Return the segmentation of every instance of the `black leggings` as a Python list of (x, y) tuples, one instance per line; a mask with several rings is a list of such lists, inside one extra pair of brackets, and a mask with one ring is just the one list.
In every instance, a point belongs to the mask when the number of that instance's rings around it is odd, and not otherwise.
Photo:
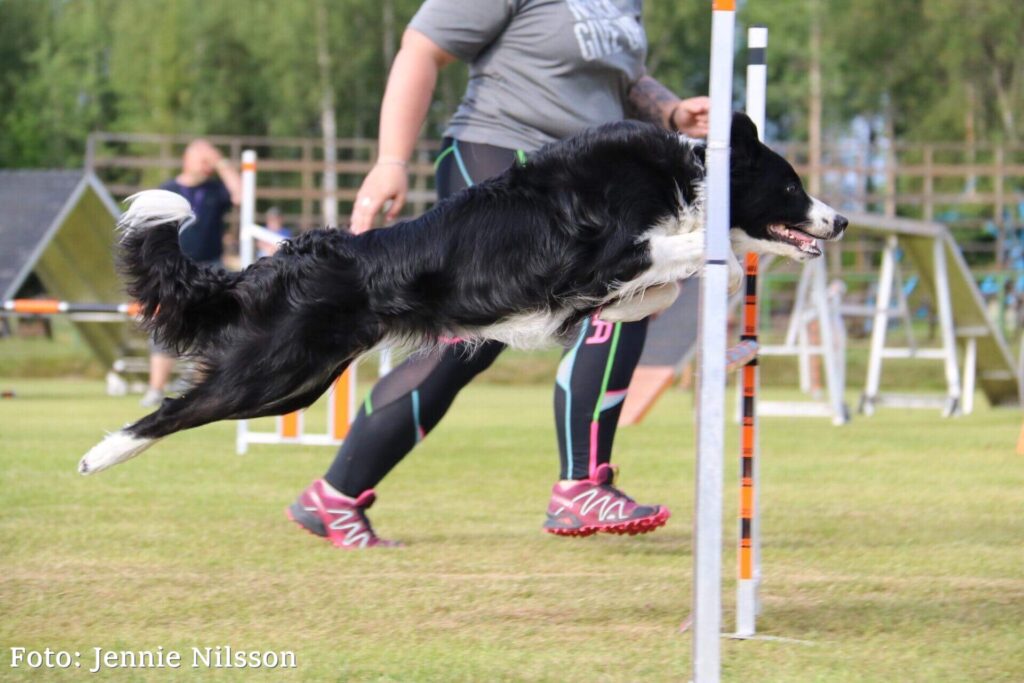
[[(414, 354), (378, 382), (365, 399), (349, 433), (324, 477), (334, 488), (353, 498), (375, 485), (439, 423), (460, 390), (478, 374), (488, 368), (506, 345), (490, 340), (471, 351), (464, 345), (453, 341), (442, 350)], [(585, 321), (573, 343), (565, 350), (558, 368), (555, 390), (555, 421), (561, 461), (560, 479), (586, 479), (599, 464), (609, 462), (617, 423), (627, 388), (645, 342), (647, 321), (610, 324), (594, 318)], [(478, 181), (500, 173), (514, 163), (529, 163), (522, 151), (445, 139), (435, 166), (438, 194), (441, 199)]]

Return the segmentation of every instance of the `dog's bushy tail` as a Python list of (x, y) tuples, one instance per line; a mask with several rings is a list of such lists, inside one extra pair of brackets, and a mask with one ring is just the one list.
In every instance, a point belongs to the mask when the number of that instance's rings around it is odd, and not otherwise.
[(194, 221), (194, 215), (187, 200), (179, 194), (163, 190), (148, 190), (129, 197), (130, 206), (117, 223), (122, 232), (117, 264), (126, 282), (127, 293), (140, 304), (143, 326), (153, 332), (156, 341), (181, 353), (201, 348), (216, 331), (232, 318), (237, 311), (237, 303), (231, 293), (238, 276), (218, 267), (196, 263), (181, 251), (178, 235)]

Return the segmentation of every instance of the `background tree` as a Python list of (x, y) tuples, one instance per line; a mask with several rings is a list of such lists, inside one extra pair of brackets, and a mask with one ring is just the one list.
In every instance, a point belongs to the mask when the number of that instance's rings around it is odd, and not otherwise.
[[(200, 134), (216, 133), (319, 136), (321, 89), (317, 76), (315, 3), (277, 0), (0, 0), (0, 166), (74, 166), (81, 163), (86, 135), (92, 130)], [(816, 1), (821, 11), (821, 116), (825, 131), (841, 130), (856, 116), (885, 121), (897, 137), (939, 140), (1019, 140), (1024, 98), (1024, 53), (1018, 46), (1024, 31), (1024, 4), (983, 0), (750, 0), (741, 6), (740, 24), (766, 23), (770, 28), (768, 118), (773, 140), (806, 139), (808, 131), (811, 11)], [(326, 0), (338, 135), (373, 138), (387, 70), (402, 31), (420, 0)], [(707, 92), (710, 18), (706, 1), (648, 2), (645, 16), (650, 40), (649, 71), (684, 96)], [(444, 70), (425, 130), (434, 138), (459, 100), (467, 73), (464, 66)]]

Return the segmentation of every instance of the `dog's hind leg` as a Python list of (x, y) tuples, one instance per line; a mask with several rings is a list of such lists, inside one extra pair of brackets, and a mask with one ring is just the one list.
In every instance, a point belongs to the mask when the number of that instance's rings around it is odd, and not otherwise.
[(166, 400), (158, 410), (116, 432), (110, 434), (81, 458), (78, 469), (81, 474), (92, 474), (137, 456), (164, 436), (183, 430), (226, 419), (243, 419), (286, 413), (308, 406), (327, 390), (331, 383), (350, 363), (346, 361), (329, 369), (306, 367), (279, 374), (271, 380), (255, 371), (253, 365), (248, 365), (248, 372), (237, 373), (226, 379), (223, 369), (211, 371), (203, 381), (182, 397)]

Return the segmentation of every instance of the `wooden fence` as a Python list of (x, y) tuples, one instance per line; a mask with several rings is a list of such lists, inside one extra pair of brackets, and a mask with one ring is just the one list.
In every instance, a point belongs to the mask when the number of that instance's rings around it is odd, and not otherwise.
[[(812, 169), (806, 144), (782, 144), (777, 147), (806, 178), (819, 174), (822, 199), (841, 208), (942, 221), (951, 227), (971, 262), (999, 266), (1008, 261), (1014, 247), (1020, 250), (1024, 223), (1024, 145), (969, 145), (949, 143), (898, 143), (887, 148), (841, 144), (825, 145), (821, 166)], [(244, 148), (258, 151), (257, 220), (271, 206), (279, 207), (287, 224), (306, 230), (321, 223), (323, 144), (320, 138), (208, 136), (236, 165)], [(101, 133), (88, 136), (86, 166), (100, 177), (115, 196), (121, 197), (158, 184), (178, 172), (182, 150), (191, 137), (178, 135)], [(363, 139), (344, 139), (337, 141), (339, 216), (347, 216), (359, 184), (372, 165), (377, 142)], [(434, 199), (432, 161), (437, 149), (436, 143), (421, 143), (410, 166), (410, 192), (405, 215), (423, 212)], [(843, 242), (832, 265), (861, 271), (871, 269), (876, 249), (870, 241)]]
[[(889, 215), (941, 221), (950, 227), (970, 261), (1000, 266), (1006, 263), (1011, 247), (1021, 248), (1021, 234), (1024, 229), (1024, 144), (901, 143), (885, 147), (859, 146), (847, 143), (826, 145), (818, 168), (810, 163), (807, 144), (778, 144), (778, 150), (793, 162), (805, 179), (818, 175), (823, 199), (842, 209), (875, 212)], [(858, 271), (866, 265), (863, 248), (866, 242), (844, 244), (843, 250), (855, 252)]]
[[(281, 210), (284, 222), (302, 231), (322, 225), (323, 142), (317, 138), (301, 138), (211, 135), (205, 137), (238, 166), (242, 150), (253, 149), (258, 154), (257, 220), (261, 220), (267, 209), (273, 206)], [(154, 187), (179, 173), (183, 149), (194, 136), (96, 132), (88, 136), (85, 165), (97, 175), (115, 197), (122, 198), (146, 188)], [(339, 216), (345, 216), (350, 212), (359, 184), (372, 167), (372, 161), (376, 156), (376, 142), (364, 139), (339, 139), (337, 161)], [(433, 172), (433, 160), (437, 150), (437, 143), (422, 143), (417, 146), (413, 160), (410, 164), (410, 188), (405, 215), (416, 215), (426, 210), (435, 199)]]

